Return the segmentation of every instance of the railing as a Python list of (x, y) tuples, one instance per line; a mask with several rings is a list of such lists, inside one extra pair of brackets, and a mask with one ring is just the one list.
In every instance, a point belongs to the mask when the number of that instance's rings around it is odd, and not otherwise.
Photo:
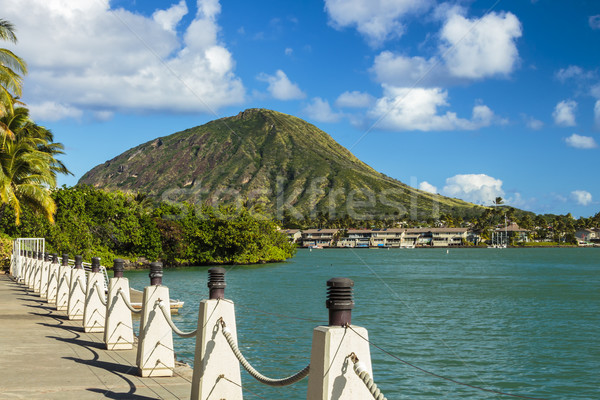
[[(387, 400), (373, 380), (368, 333), (366, 329), (351, 324), (354, 282), (346, 278), (333, 278), (327, 281), (327, 306), (329, 314), (329, 323), (314, 328), (310, 363), (294, 374), (278, 379), (267, 377), (256, 370), (244, 356), (238, 344), (234, 306), (232, 301), (225, 298), (225, 269), (217, 267), (208, 269), (209, 298), (200, 301), (197, 328), (191, 331), (181, 331), (171, 319), (169, 289), (162, 284), (163, 272), (161, 263), (155, 262), (150, 265), (150, 285), (144, 289), (142, 309), (136, 309), (130, 302), (128, 281), (123, 275), (123, 260), (114, 260), (114, 277), (109, 280), (105, 270), (100, 270), (99, 259), (95, 259), (89, 267), (86, 278), (82, 280), (84, 266), (79, 255), (72, 261), (64, 254), (62, 260), (62, 271), (58, 269), (58, 255), (51, 260), (22, 247), (44, 247), (37, 239), (18, 239), (13, 255), (14, 267), (10, 271), (16, 282), (39, 287), (37, 278), (44, 271), (58, 280), (58, 275), (70, 273), (68, 317), (72, 319), (73, 302), (86, 303), (81, 318), (85, 332), (103, 332), (107, 350), (132, 349), (134, 345), (132, 313), (140, 313), (136, 364), (141, 377), (172, 376), (174, 369), (173, 333), (185, 338), (195, 338), (196, 346), (190, 399), (194, 400), (212, 398), (243, 399), (240, 366), (259, 382), (266, 385), (280, 387), (295, 384), (308, 376), (307, 400), (342, 398)], [(474, 389), (503, 396), (541, 400), (536, 398), (511, 394), (466, 384), (435, 374), (394, 357), (398, 360), (432, 376)], [(216, 385), (221, 380), (229, 381), (233, 385)], [(347, 367), (350, 362), (354, 365), (352, 374)], [(381, 350), (380, 346), (372, 345)]]

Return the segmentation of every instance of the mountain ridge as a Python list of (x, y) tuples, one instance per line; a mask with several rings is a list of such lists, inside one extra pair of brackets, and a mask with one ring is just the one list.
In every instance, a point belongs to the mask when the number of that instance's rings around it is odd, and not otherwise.
[(443, 211), (463, 215), (481, 211), (481, 207), (463, 201), (421, 191), (380, 173), (359, 159), (319, 128), (299, 118), (275, 111), (255, 108), (245, 110), (234, 116), (217, 119), (199, 126), (154, 139), (139, 145), (106, 162), (95, 167), (82, 176), (79, 183), (111, 190), (142, 192), (166, 201), (187, 201), (193, 203), (260, 203), (267, 212), (280, 217), (286, 213), (298, 218), (326, 213), (331, 217), (347, 215), (359, 219), (408, 215), (413, 218), (427, 217)]

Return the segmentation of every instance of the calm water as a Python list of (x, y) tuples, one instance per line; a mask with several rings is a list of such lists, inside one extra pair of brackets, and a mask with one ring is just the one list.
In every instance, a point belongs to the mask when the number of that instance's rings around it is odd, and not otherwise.
[[(355, 280), (353, 324), (368, 328), (371, 341), (404, 360), (432, 372), (473, 385), (526, 396), (550, 399), (600, 399), (600, 249), (461, 249), (401, 250), (360, 249), (356, 250), (299, 250), (297, 256), (288, 262), (255, 267), (237, 266), (228, 268), (226, 297), (236, 302), (239, 344), (246, 357), (260, 372), (273, 377), (287, 376), (309, 364), (313, 327), (327, 321), (326, 282), (331, 277), (344, 276)], [(371, 346), (374, 379), (388, 399), (506, 399), (511, 398), (476, 390), (434, 377), (410, 367)], [(207, 268), (194, 267), (165, 271), (164, 282), (170, 289), (172, 298), (184, 300), (186, 304), (174, 321), (183, 330), (195, 329), (199, 301), (207, 296)], [(245, 398), (305, 399), (307, 380), (286, 388), (270, 388), (257, 383), (243, 371)], [(182, 339), (175, 335), (175, 350), (179, 359), (193, 364), (194, 339)], [(134, 287), (141, 288), (149, 283), (147, 271), (131, 271), (126, 273)], [(308, 319), (291, 319), (276, 314)]]

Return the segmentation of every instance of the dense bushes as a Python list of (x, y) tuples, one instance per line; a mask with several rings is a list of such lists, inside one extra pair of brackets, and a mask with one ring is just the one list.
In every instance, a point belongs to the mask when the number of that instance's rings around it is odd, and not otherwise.
[(278, 230), (274, 221), (256, 218), (245, 208), (237, 209), (230, 207), (211, 208), (207, 206), (197, 207), (186, 205), (160, 204), (156, 207), (150, 206), (144, 196), (134, 196), (118, 192), (107, 192), (87, 186), (56, 189), (52, 195), (57, 205), (56, 224), (50, 224), (46, 219), (25, 208), (20, 226), (15, 225), (12, 210), (4, 206), (0, 208), (0, 231), (13, 237), (45, 237), (48, 250), (59, 253), (82, 254), (87, 261), (96, 255), (105, 260), (121, 257), (136, 260), (141, 257), (151, 260), (161, 259), (168, 265), (182, 265), (252, 263), (281, 261), (294, 255), (294, 248)]

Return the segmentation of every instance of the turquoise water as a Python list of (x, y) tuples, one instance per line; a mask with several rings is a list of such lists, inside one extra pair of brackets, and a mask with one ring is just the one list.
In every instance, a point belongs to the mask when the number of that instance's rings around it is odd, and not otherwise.
[[(344, 276), (355, 280), (353, 324), (368, 328), (371, 341), (403, 360), (434, 373), (468, 384), (529, 397), (552, 399), (600, 399), (600, 249), (552, 249), (450, 249), (383, 250), (379, 249), (299, 250), (295, 258), (286, 263), (257, 266), (228, 266), (226, 297), (236, 302), (238, 340), (246, 358), (260, 371), (268, 376), (283, 377), (299, 370), (309, 363), (313, 327), (327, 321), (326, 282), (331, 277)], [(511, 398), (459, 385), (430, 375), (402, 363), (371, 346), (374, 379), (388, 399), (506, 399)], [(195, 329), (199, 301), (208, 295), (206, 266), (165, 271), (163, 283), (170, 288), (172, 297), (186, 302), (181, 314), (173, 318), (182, 331)], [(257, 383), (246, 373), (242, 377), (246, 398), (305, 399), (307, 380), (286, 388), (270, 388)], [(194, 340), (175, 337), (175, 351), (179, 359), (193, 364)], [(127, 271), (133, 287), (141, 288), (149, 283), (147, 271)]]

